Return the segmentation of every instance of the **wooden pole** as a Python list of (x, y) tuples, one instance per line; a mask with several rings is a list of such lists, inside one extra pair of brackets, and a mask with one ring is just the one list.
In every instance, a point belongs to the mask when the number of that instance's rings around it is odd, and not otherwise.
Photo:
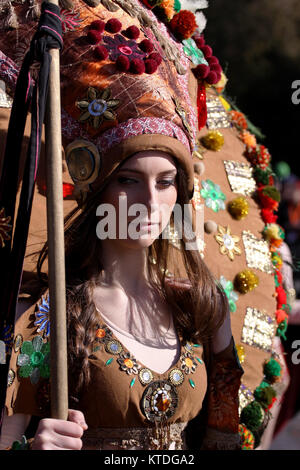
[[(49, 90), (46, 113), (45, 132), (47, 172), (47, 224), (49, 253), (48, 264), (50, 308), (50, 340), (51, 362), (51, 414), (52, 418), (67, 420), (68, 414), (68, 386), (67, 363), (67, 340), (66, 317), (66, 295), (65, 272), (64, 227), (62, 172), (61, 114), (60, 89), (60, 53), (58, 49), (51, 49), (50, 54), (52, 59), (51, 63), (49, 81)], [(58, 0), (48, 0), (52, 3), (58, 5)]]

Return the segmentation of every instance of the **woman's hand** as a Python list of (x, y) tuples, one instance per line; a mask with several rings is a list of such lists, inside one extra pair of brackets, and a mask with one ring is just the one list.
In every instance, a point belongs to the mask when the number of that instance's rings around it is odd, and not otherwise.
[(69, 409), (68, 420), (69, 421), (57, 419), (42, 419), (39, 424), (32, 446), (32, 450), (81, 450), (82, 446), (82, 442), (81, 438), (84, 431), (88, 428), (83, 413), (78, 410), (73, 410)]

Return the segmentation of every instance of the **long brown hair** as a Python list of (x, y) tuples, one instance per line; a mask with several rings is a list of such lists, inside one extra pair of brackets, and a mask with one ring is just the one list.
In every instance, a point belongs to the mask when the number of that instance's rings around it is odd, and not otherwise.
[[(96, 216), (96, 209), (101, 201), (101, 193), (91, 195), (86, 202), (84, 210), (76, 207), (65, 219), (65, 252), (68, 332), (68, 358), (70, 393), (73, 397), (78, 395), (83, 385), (89, 382), (90, 376), (89, 362), (88, 358), (91, 353), (91, 346), (95, 338), (95, 332), (99, 321), (93, 300), (93, 290), (97, 283), (97, 279), (102, 269), (100, 256), (95, 256), (101, 249), (101, 242), (96, 235), (96, 227), (98, 220)], [(161, 296), (170, 307), (172, 311), (174, 323), (178, 331), (186, 340), (203, 343), (210, 340), (224, 320), (228, 306), (226, 295), (219, 287), (197, 250), (185, 250), (185, 242), (187, 241), (184, 224), (180, 250), (171, 246), (168, 240), (159, 236), (148, 249), (148, 271), (150, 283), (158, 290)], [(166, 283), (166, 277), (175, 252), (180, 258), (191, 286), (190, 290), (175, 289)], [(177, 202), (182, 208), (189, 203), (185, 172), (178, 166), (177, 179), (177, 185), (178, 191)], [(42, 266), (48, 254), (48, 248), (46, 243), (40, 254), (38, 262), (38, 272), (42, 279)]]

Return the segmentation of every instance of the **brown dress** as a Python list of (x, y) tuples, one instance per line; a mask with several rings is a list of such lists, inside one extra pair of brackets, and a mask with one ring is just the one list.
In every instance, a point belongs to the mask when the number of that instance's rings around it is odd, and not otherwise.
[[(213, 355), (209, 344), (199, 345), (184, 341), (180, 335), (181, 353), (178, 362), (161, 375), (142, 365), (121, 343), (99, 316), (99, 322), (89, 359), (91, 378), (89, 383), (84, 388), (75, 406), (84, 413), (88, 428), (83, 437), (83, 449), (217, 449), (239, 449), (238, 417), (238, 392), (243, 372), (236, 355), (233, 339), (228, 347), (217, 355)], [(47, 291), (37, 303), (31, 306), (16, 322), (8, 380), (6, 407), (8, 415), (20, 413), (43, 417), (50, 417), (49, 381), (51, 380), (49, 366), (49, 316), (49, 299)]]

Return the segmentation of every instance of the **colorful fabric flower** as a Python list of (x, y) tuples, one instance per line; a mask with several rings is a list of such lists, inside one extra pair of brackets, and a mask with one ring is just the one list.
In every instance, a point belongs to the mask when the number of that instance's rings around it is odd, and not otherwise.
[(140, 49), (139, 46), (135, 40), (127, 39), (117, 33), (114, 37), (108, 36), (103, 37), (103, 41), (109, 51), (109, 55), (110, 59), (115, 62), (120, 55), (124, 55), (131, 59), (137, 58), (141, 59), (145, 58), (147, 54)]
[(137, 362), (133, 355), (131, 353), (127, 352), (122, 352), (117, 360), (120, 366), (120, 369), (124, 371), (129, 375), (134, 374), (138, 374), (138, 372), (141, 367)]
[(4, 208), (3, 207), (0, 211), (0, 242), (2, 249), (5, 245), (5, 240), (10, 240), (12, 236), (8, 233), (12, 230), (12, 226), (9, 222), (11, 221), (11, 217), (9, 216), (6, 217)]
[(195, 42), (192, 38), (189, 38), (182, 41), (183, 45), (184, 45), (183, 49), (186, 55), (190, 57), (194, 65), (199, 65), (201, 64), (208, 65), (207, 61), (205, 60), (203, 52), (198, 48)]
[(238, 299), (239, 298), (238, 294), (234, 291), (234, 287), (232, 282), (231, 281), (227, 281), (223, 275), (220, 278), (220, 283), (228, 299), (230, 310), (231, 312), (235, 312), (237, 308), (235, 303)]
[(45, 337), (49, 337), (50, 333), (50, 312), (49, 295), (45, 296), (47, 297), (42, 297), (42, 301), (41, 302), (38, 306), (38, 310), (35, 314), (36, 320), (33, 324), (38, 327), (37, 331), (38, 333), (42, 333)]
[(220, 210), (225, 210), (225, 205), (224, 201), (226, 200), (226, 196), (221, 190), (220, 186), (212, 182), (212, 181), (208, 179), (202, 182), (201, 196), (205, 199), (205, 205), (210, 208), (215, 212), (217, 212)]
[(98, 90), (90, 86), (87, 91), (86, 98), (82, 100), (76, 101), (76, 106), (80, 109), (82, 113), (79, 118), (79, 121), (84, 122), (90, 122), (94, 128), (98, 128), (104, 120), (113, 121), (117, 118), (114, 110), (120, 105), (120, 100), (112, 99), (111, 96), (111, 92), (110, 88), (106, 88), (101, 90)]
[(17, 365), (20, 366), (19, 372), (19, 376), (23, 378), (27, 378), (29, 377), (32, 384), (37, 384), (40, 378), (50, 378), (50, 346), (49, 342), (45, 343), (44, 344), (42, 336), (35, 336), (32, 341), (26, 341), (22, 344), (20, 353), (17, 360)]

